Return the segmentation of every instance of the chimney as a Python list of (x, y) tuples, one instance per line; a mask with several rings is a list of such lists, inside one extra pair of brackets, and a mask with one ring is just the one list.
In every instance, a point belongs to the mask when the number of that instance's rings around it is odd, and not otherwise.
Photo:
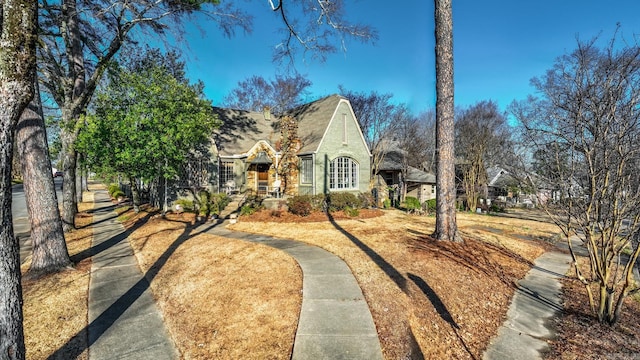
[(270, 106), (265, 106), (263, 109), (263, 113), (265, 120), (271, 120), (271, 115)]

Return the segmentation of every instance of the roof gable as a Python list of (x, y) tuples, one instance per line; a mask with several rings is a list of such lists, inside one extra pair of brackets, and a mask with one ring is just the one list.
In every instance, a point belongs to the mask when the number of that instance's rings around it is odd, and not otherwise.
[[(276, 149), (276, 143), (280, 138), (279, 120), (271, 121), (265, 118), (264, 113), (218, 108), (214, 108), (214, 113), (222, 120), (223, 124), (214, 136), (220, 156), (237, 156), (248, 153), (253, 146), (259, 141), (264, 141), (272, 147)], [(346, 102), (354, 118), (353, 111), (347, 99), (338, 95), (331, 95), (313, 102), (299, 106), (287, 111), (281, 115), (293, 117), (298, 122), (298, 136), (301, 142), (299, 153), (312, 153), (318, 150), (341, 102)], [(370, 153), (361, 130), (358, 125), (359, 134), (370, 155)]]

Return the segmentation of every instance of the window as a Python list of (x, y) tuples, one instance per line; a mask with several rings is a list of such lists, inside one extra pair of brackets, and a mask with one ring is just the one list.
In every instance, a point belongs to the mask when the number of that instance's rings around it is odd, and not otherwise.
[(346, 157), (339, 157), (331, 161), (329, 171), (329, 188), (332, 190), (339, 190), (358, 189), (358, 164), (353, 159)]
[(308, 157), (306, 158), (301, 158), (300, 167), (300, 183), (303, 184), (311, 184), (313, 181), (313, 165), (312, 158)]
[(227, 182), (231, 181), (235, 181), (234, 170), (234, 163), (232, 162), (221, 162), (220, 167), (220, 183), (223, 187)]

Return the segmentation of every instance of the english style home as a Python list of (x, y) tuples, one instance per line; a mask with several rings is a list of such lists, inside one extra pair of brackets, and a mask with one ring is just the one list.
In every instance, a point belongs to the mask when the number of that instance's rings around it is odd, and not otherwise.
[(349, 101), (340, 95), (332, 95), (298, 107), (276, 116), (268, 111), (258, 112), (218, 108), (213, 109), (223, 124), (214, 136), (214, 143), (210, 150), (212, 162), (210, 180), (213, 191), (246, 192), (261, 195), (281, 195), (317, 194), (340, 191), (359, 192), (369, 192), (371, 168), (371, 155)]

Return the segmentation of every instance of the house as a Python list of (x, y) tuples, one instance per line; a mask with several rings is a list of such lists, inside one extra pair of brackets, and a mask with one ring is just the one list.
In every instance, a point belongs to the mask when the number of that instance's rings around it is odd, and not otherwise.
[(369, 192), (371, 155), (349, 101), (340, 95), (332, 95), (298, 107), (276, 116), (267, 109), (261, 112), (214, 108), (215, 112), (223, 124), (214, 136), (214, 143), (210, 151), (213, 156), (210, 178), (213, 187), (217, 187), (217, 191), (233, 191), (254, 193), (260, 195), (312, 195), (338, 191)]
[[(408, 165), (406, 159), (406, 152), (398, 147), (397, 142), (390, 141), (385, 145), (386, 149), (383, 154), (377, 169), (377, 174), (375, 184), (381, 199), (389, 198), (393, 196), (409, 196), (416, 197), (422, 203), (435, 197), (436, 180), (435, 175), (425, 172), (417, 168)], [(401, 189), (396, 193), (395, 189)]]

